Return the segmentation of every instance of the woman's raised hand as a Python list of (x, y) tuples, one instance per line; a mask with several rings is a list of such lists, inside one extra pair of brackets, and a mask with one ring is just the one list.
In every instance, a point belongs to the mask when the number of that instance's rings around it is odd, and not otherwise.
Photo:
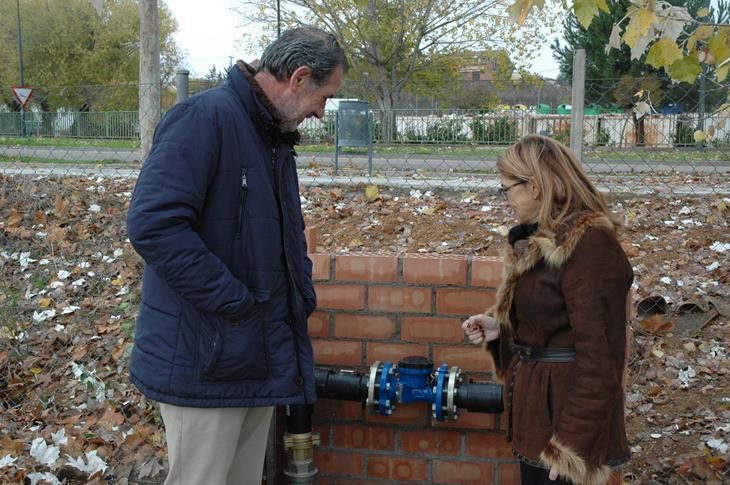
[(498, 324), (494, 318), (483, 314), (478, 314), (470, 317), (462, 323), (462, 328), (470, 342), (477, 345), (497, 339), (499, 337), (500, 329)]

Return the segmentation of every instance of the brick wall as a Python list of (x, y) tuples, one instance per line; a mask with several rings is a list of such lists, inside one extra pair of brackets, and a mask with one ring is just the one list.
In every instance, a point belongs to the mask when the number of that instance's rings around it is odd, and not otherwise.
[[(460, 367), (466, 377), (491, 381), (492, 363), (483, 350), (466, 343), (460, 325), (466, 316), (483, 311), (494, 302), (502, 266), (498, 258), (446, 255), (422, 255), (312, 254), (318, 308), (309, 320), (309, 331), (314, 347), (316, 365), (337, 368), (354, 368), (365, 374), (375, 360), (397, 362), (407, 355), (429, 356), (435, 367), (443, 363)], [(428, 404), (398, 405), (393, 414), (387, 417), (372, 414), (356, 402), (320, 399), (315, 407), (314, 427), (321, 435), (321, 444), (316, 453), (319, 483), (361, 483), (403, 482), (464, 484), (469, 483), (508, 485), (519, 483), (519, 467), (501, 430), (500, 415), (462, 411), (458, 421), (438, 422), (432, 418)], [(315, 247), (314, 234), (309, 232), (309, 248)]]

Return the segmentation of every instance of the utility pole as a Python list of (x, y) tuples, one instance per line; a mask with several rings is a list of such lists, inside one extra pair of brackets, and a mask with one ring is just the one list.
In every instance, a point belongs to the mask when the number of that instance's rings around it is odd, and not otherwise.
[(139, 0), (140, 18), (140, 52), (139, 75), (139, 113), (140, 139), (143, 159), (148, 155), (151, 144), (154, 130), (160, 118), (160, 100), (161, 96), (160, 87), (161, 82), (160, 67), (159, 13), (157, 0)]
[[(22, 39), (21, 24), (20, 9), (19, 0), (16, 0), (17, 18), (18, 44), (19, 66), (19, 76), (20, 86), (23, 87), (24, 85), (24, 70), (22, 48)], [(23, 105), (21, 103), (20, 110), (20, 131), (21, 137), (25, 137), (26, 135), (24, 111)]]
[(280, 0), (277, 0), (276, 6), (277, 16), (277, 38), (279, 38), (281, 34), (281, 25), (280, 4)]

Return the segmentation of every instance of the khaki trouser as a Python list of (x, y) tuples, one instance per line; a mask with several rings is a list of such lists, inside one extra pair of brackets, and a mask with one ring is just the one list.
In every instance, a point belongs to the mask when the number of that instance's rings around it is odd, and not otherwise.
[(168, 449), (169, 471), (164, 485), (261, 485), (263, 468), (269, 430), (274, 407), (234, 408), (199, 408), (181, 407), (160, 403), (160, 410), (165, 427)]

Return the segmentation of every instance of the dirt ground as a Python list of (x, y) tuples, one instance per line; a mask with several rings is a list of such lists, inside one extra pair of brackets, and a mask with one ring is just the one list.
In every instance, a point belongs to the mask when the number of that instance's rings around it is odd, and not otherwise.
[[(0, 177), (0, 436), (0, 483), (31, 483), (43, 476), (78, 477), (79, 483), (117, 483), (133, 475), (138, 480), (157, 479), (163, 471), (165, 451), (157, 412), (128, 382), (126, 370), (138, 304), (142, 263), (127, 241), (124, 220), (134, 181), (99, 178)], [(623, 243), (635, 270), (634, 302), (639, 312), (632, 322), (634, 335), (627, 398), (628, 437), (634, 455), (625, 470), (627, 483), (721, 483), (728, 480), (730, 430), (729, 287), (730, 226), (727, 196), (679, 197), (659, 190), (650, 197), (612, 199), (612, 207), (626, 216), (626, 230)], [(388, 253), (418, 252), (473, 255), (499, 255), (505, 229), (512, 225), (512, 217), (493, 194), (478, 192), (439, 192), (362, 188), (303, 187), (301, 195), (307, 225), (318, 227), (316, 251)]]
[[(730, 199), (726, 197), (676, 197), (663, 192), (646, 198), (612, 198), (611, 206), (627, 220), (622, 242), (635, 270), (634, 309), (644, 300), (632, 322), (634, 336), (627, 393), (627, 429), (633, 457), (625, 469), (625, 480), (631, 483), (725, 483), (730, 480), (728, 444), (730, 440), (730, 330), (729, 299), (730, 240), (728, 236)], [(317, 251), (384, 253), (414, 252), (498, 256), (504, 240), (502, 233), (514, 223), (511, 213), (496, 196), (485, 192), (437, 192), (413, 190), (382, 191), (366, 187), (344, 191), (338, 188), (310, 187), (301, 192), (308, 225), (317, 226)], [(663, 313), (656, 305), (665, 304)]]

